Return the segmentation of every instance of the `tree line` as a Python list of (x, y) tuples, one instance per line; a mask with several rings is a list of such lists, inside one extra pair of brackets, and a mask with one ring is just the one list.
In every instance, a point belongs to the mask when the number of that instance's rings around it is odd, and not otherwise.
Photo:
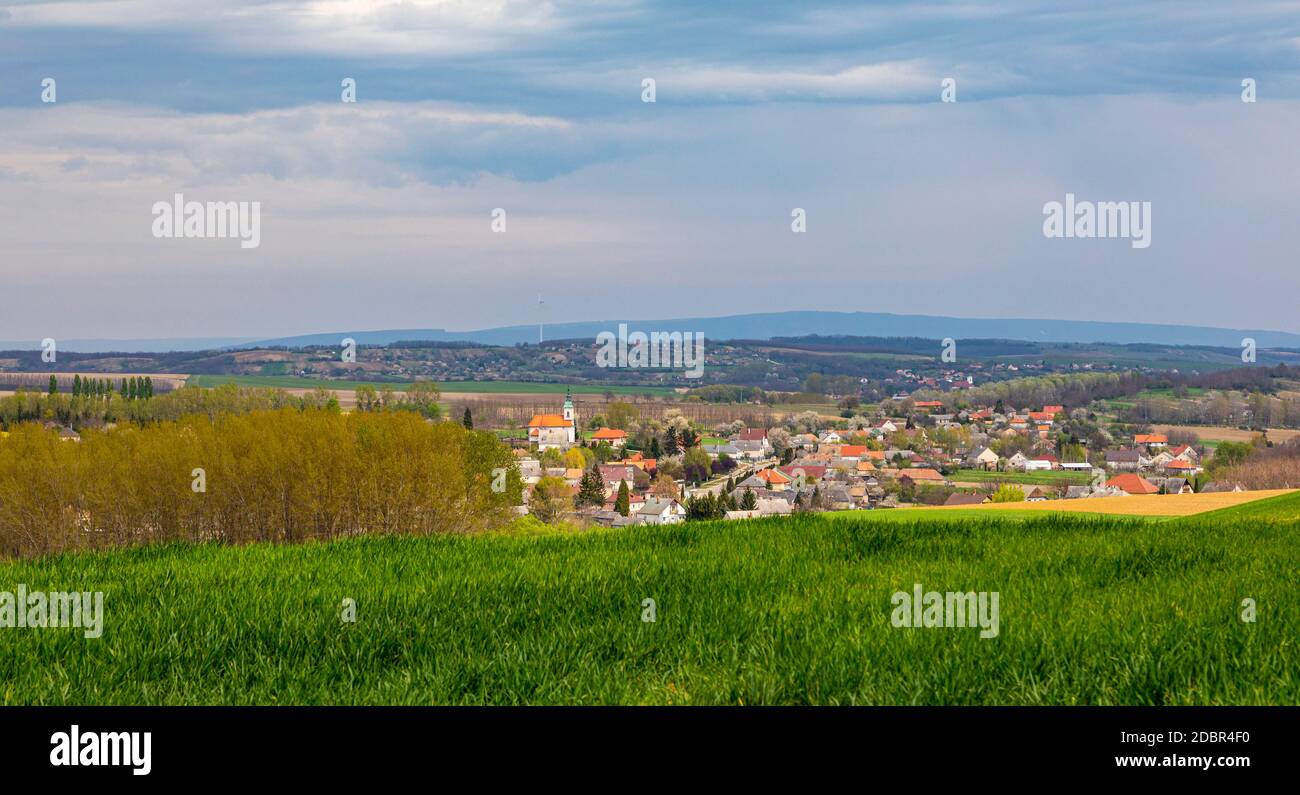
[(466, 533), (498, 526), (511, 518), (511, 507), (521, 501), (522, 487), (511, 451), (491, 434), (469, 431), (456, 422), (430, 422), (411, 411), (342, 413), (315, 407), (195, 415), (145, 424), (125, 423), (110, 430), (87, 430), (78, 442), (60, 440), (58, 434), (36, 423), (17, 423), (0, 442), (0, 558), (177, 541), (229, 543), (288, 542), (372, 534)]

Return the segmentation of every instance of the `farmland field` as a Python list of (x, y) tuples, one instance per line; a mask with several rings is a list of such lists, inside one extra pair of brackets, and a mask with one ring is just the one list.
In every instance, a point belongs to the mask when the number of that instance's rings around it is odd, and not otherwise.
[(987, 482), (1007, 482), (1037, 485), (1087, 485), (1093, 477), (1087, 472), (1075, 472), (1060, 470), (1048, 470), (1027, 472), (1011, 471), (1002, 472), (973, 469), (960, 469), (948, 476), (951, 481), (980, 483)]
[[(1293, 704), (1300, 702), (1300, 577), (1300, 495), (1293, 493), (1203, 515), (1157, 521), (1109, 516), (1039, 515), (907, 510), (876, 512), (894, 517), (804, 515), (790, 518), (540, 535), (377, 537), (291, 546), (165, 546), (0, 563), (0, 590), (103, 590), (106, 616), (102, 638), (86, 639), (75, 629), (0, 629), (0, 704), (591, 703), (660, 704)], [(892, 595), (917, 583), (928, 590), (999, 592), (1000, 614), (997, 636), (982, 639), (977, 628), (898, 629), (891, 624)], [(356, 623), (341, 622), (339, 608), (344, 598), (356, 600)], [(1243, 598), (1258, 604), (1257, 621), (1240, 620)], [(645, 599), (655, 600), (655, 621), (643, 621)]]

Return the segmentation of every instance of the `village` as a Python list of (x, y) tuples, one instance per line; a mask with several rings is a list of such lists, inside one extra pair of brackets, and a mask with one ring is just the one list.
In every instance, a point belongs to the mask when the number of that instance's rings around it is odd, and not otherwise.
[(514, 449), (524, 489), (524, 504), (518, 510), (549, 520), (560, 517), (606, 526), (677, 523), (693, 518), (738, 520), (813, 511), (875, 510), (926, 505), (976, 505), (988, 502), (1024, 502), (1241, 489), (1240, 485), (1205, 480), (1207, 447), (1154, 432), (1120, 434), (1099, 424), (1086, 409), (1054, 405), (1017, 408), (1002, 405), (949, 411), (942, 401), (905, 400), (898, 416), (864, 416), (835, 420), (798, 415), (775, 427), (746, 427), (739, 422), (708, 428), (693, 427), (678, 416), (661, 438), (604, 425), (601, 418), (584, 426), (569, 394), (557, 414), (536, 414), (527, 425), (527, 441)]

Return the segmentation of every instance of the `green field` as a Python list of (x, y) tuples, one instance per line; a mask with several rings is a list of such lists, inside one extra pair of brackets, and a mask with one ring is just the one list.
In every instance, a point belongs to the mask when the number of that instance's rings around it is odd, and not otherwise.
[(1047, 471), (1022, 472), (1016, 471), (1000, 472), (971, 469), (961, 469), (948, 476), (950, 480), (958, 482), (1007, 482), (1037, 485), (1085, 485), (1091, 482), (1092, 476), (1086, 472), (1074, 472), (1057, 470)]
[[(531, 536), (365, 538), (296, 546), (167, 546), (0, 564), (0, 590), (104, 590), (106, 619), (102, 638), (86, 640), (77, 629), (0, 629), (0, 704), (496, 703), (501, 704), (1295, 704), (1300, 702), (1300, 523), (1294, 519), (1298, 494), (1192, 518), (1154, 522), (1102, 517), (926, 517), (908, 521), (822, 516)], [(916, 584), (938, 591), (997, 591), (1000, 596), (999, 634), (982, 640), (977, 629), (892, 627), (891, 596)], [(339, 621), (342, 599), (356, 599), (356, 623)], [(1244, 598), (1257, 600), (1257, 622), (1239, 620)], [(656, 622), (642, 621), (644, 599), (657, 602)]]
[[(658, 396), (675, 394), (673, 388), (654, 386), (621, 386), (579, 385), (510, 381), (453, 381), (437, 383), (443, 394), (473, 392), (484, 393), (539, 394), (563, 394), (568, 387), (576, 394), (603, 394), (608, 391), (618, 395), (634, 395), (651, 394)], [(401, 392), (410, 386), (410, 382), (390, 382), (320, 379), (291, 376), (193, 375), (188, 380), (188, 384), (201, 387), (213, 387), (228, 383), (251, 387), (298, 389), (311, 389), (319, 386), (330, 389), (353, 390), (364, 385), (376, 387), (389, 386)]]

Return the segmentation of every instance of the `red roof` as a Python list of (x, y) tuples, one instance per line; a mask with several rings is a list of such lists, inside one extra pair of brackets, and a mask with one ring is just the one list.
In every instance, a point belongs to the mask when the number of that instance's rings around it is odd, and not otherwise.
[(761, 441), (767, 438), (767, 431), (763, 429), (754, 429), (746, 428), (739, 433), (739, 441)]
[(573, 423), (569, 420), (564, 419), (563, 415), (559, 414), (541, 414), (533, 416), (529, 423), (529, 428), (556, 427), (572, 427)]
[(840, 453), (841, 457), (861, 457), (867, 453), (868, 449), (865, 445), (843, 445), (840, 449)]
[(1138, 475), (1133, 473), (1123, 473), (1105, 482), (1105, 486), (1118, 488), (1126, 493), (1131, 495), (1140, 494), (1155, 494), (1159, 492), (1159, 488), (1154, 484)]
[(915, 481), (943, 481), (945, 477), (936, 470), (931, 468), (911, 468), (900, 471), (899, 476), (901, 478), (905, 477)]
[(626, 431), (607, 428), (600, 428), (591, 436), (595, 440), (604, 440), (623, 439), (627, 437)]

